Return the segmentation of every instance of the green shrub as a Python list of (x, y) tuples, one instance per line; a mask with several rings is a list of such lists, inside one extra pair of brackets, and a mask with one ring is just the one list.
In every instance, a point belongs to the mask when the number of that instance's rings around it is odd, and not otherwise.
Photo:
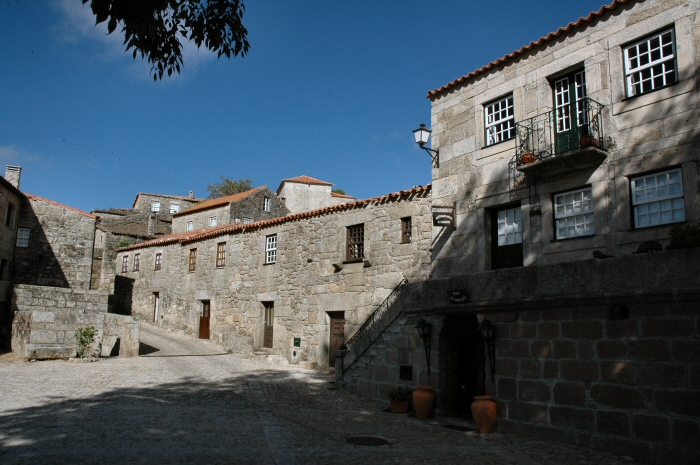
[(390, 400), (395, 401), (407, 401), (411, 399), (413, 393), (413, 389), (403, 386), (391, 388), (388, 392), (388, 396)]
[(75, 337), (78, 344), (77, 354), (81, 359), (88, 355), (94, 343), (97, 333), (97, 329), (93, 326), (87, 326), (79, 329), (76, 333)]
[(669, 232), (671, 239), (670, 245), (665, 248), (669, 249), (675, 249), (696, 247), (700, 246), (700, 224), (694, 225), (677, 225), (671, 228)]
[(128, 237), (122, 237), (119, 242), (117, 246), (117, 248), (120, 248), (130, 246), (132, 243), (132, 239)]

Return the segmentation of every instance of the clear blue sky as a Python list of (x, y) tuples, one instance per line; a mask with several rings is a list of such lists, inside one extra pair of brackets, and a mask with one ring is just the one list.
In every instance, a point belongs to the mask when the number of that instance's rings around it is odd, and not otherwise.
[(0, 0), (0, 163), (23, 166), (21, 190), (88, 211), (108, 207), (130, 207), (137, 192), (185, 195), (191, 189), (204, 198), (207, 186), (223, 175), (233, 179), (249, 177), (255, 186), (266, 184), (275, 190), (282, 179), (304, 174), (330, 182), (360, 199), (431, 182), (430, 158), (413, 142), (412, 130), (430, 121), (429, 92), (597, 9), (612, 0), (376, 1), (316, 1), (247, 0), (244, 23), (249, 32), (250, 52), (245, 58), (221, 59), (188, 45), (182, 75), (153, 83), (147, 63), (125, 54), (118, 31), (107, 37), (104, 23), (94, 28), (93, 16), (80, 0)]

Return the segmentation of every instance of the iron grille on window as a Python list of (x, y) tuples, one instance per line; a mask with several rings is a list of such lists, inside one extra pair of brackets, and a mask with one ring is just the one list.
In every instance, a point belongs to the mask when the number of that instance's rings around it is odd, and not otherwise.
[(412, 226), (412, 222), (411, 217), (401, 218), (402, 238), (401, 243), (410, 243), (412, 238), (411, 235)]
[(225, 265), (225, 252), (226, 242), (222, 242), (217, 244), (217, 248), (216, 265), (218, 267), (224, 267)]
[(353, 260), (359, 260), (364, 258), (364, 224), (355, 225), (347, 227), (347, 238), (346, 242), (347, 246), (347, 251), (346, 258), (348, 261)]
[(192, 272), (196, 271), (197, 248), (193, 249), (190, 249), (189, 258), (189, 271)]

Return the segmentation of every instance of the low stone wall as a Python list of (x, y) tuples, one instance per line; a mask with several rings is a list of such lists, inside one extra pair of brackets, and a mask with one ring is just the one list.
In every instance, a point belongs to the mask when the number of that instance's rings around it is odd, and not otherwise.
[(77, 346), (75, 335), (80, 328), (87, 326), (93, 326), (98, 330), (93, 351), (103, 356), (118, 355), (131, 357), (138, 355), (140, 323), (132, 317), (107, 313), (108, 291), (90, 291), (27, 285), (16, 285), (13, 292), (13, 310), (15, 314), (12, 329), (12, 351), (28, 359), (44, 359), (67, 358), (75, 355)]

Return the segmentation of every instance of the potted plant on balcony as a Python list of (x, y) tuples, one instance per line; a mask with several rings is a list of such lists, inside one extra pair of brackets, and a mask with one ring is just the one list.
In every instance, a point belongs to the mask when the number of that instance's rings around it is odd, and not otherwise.
[(584, 148), (597, 145), (598, 141), (591, 135), (583, 135), (585, 136), (581, 136), (579, 144), (580, 148)]
[(411, 388), (403, 386), (400, 386), (392, 388), (388, 391), (388, 396), (391, 402), (391, 409), (392, 413), (400, 414), (404, 414), (408, 413), (409, 405), (413, 392)]
[(521, 161), (524, 165), (533, 163), (537, 161), (535, 154), (531, 152), (528, 151), (522, 154)]

